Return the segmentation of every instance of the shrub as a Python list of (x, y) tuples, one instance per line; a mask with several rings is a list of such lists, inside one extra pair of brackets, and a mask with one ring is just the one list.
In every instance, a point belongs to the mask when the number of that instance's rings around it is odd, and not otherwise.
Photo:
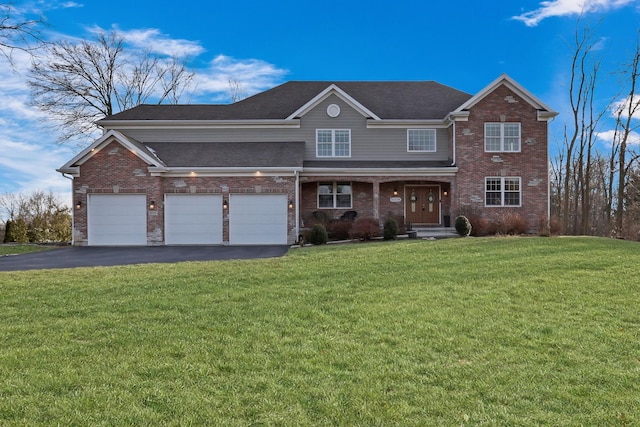
[(469, 236), (472, 230), (472, 228), (471, 224), (466, 216), (462, 215), (459, 216), (455, 218), (455, 227), (456, 231), (461, 237), (465, 237)]
[(495, 234), (512, 235), (517, 235), (524, 234), (528, 233), (529, 229), (529, 225), (527, 219), (520, 215), (512, 213), (509, 213), (502, 216), (502, 217), (495, 221), (494, 226), (494, 230)]
[(388, 218), (385, 222), (383, 228), (383, 238), (386, 240), (395, 240), (398, 234), (399, 230), (398, 224), (394, 218)]
[(352, 222), (348, 221), (334, 221), (327, 224), (326, 228), (328, 235), (329, 239), (334, 240), (344, 240), (349, 239), (350, 234), (349, 234), (352, 226)]
[(311, 244), (316, 245), (326, 244), (328, 240), (328, 234), (325, 228), (322, 224), (315, 224), (312, 228), (307, 239)]
[(378, 220), (371, 218), (363, 218), (355, 220), (350, 232), (350, 236), (352, 239), (369, 240), (380, 235), (380, 226)]
[(4, 239), (5, 243), (11, 242), (20, 243), (28, 243), (29, 239), (27, 233), (27, 225), (23, 219), (19, 218), (13, 221), (7, 221), (6, 228), (5, 237)]
[(477, 213), (473, 213), (465, 215), (469, 221), (471, 225), (471, 230), (470, 235), (476, 237), (481, 237), (490, 234), (490, 223), (488, 219), (484, 217)]

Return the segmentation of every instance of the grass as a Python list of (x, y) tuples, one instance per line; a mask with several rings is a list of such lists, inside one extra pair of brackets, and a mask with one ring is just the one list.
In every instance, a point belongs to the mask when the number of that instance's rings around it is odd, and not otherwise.
[(375, 425), (514, 426), (563, 425), (640, 426), (640, 245), (629, 241), (582, 238), (489, 238), (391, 242), (296, 249), (281, 259), (145, 265), (102, 268), (0, 273), (0, 425), (211, 425), (234, 426), (265, 425)]
[(17, 244), (0, 244), (0, 257), (3, 256), (16, 255), (47, 250), (53, 249), (53, 246), (41, 246), (37, 245)]

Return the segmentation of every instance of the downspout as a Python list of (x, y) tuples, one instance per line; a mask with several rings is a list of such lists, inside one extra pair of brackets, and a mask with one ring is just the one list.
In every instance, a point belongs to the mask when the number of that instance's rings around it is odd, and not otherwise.
[(455, 166), (456, 164), (456, 122), (454, 119), (452, 123), (453, 128), (452, 133), (453, 133), (452, 138), (452, 162), (451, 166)]
[(295, 169), (294, 173), (295, 179), (295, 237), (296, 241), (299, 241), (300, 231), (300, 226), (299, 217), (300, 213), (299, 202), (299, 171)]
[(75, 213), (73, 199), (73, 178), (72, 176), (68, 176), (64, 173), (61, 173), (63, 177), (68, 179), (72, 181), (72, 202), (71, 206), (72, 228), (72, 238), (71, 245), (75, 247)]

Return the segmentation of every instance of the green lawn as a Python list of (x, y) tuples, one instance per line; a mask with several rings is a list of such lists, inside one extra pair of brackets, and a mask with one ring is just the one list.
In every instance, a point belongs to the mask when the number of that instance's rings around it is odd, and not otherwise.
[(640, 243), (583, 237), (579, 238), (479, 238), (354, 244), (294, 249), (284, 258), (5, 273), (0, 273), (0, 425), (66, 425), (393, 426), (640, 426)]
[(41, 251), (53, 249), (53, 246), (47, 246), (15, 244), (0, 244), (0, 256), (15, 255)]

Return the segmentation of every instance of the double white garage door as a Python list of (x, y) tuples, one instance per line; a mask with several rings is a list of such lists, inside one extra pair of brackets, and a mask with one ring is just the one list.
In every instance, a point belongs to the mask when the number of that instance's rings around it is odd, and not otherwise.
[[(88, 245), (147, 245), (147, 208), (145, 195), (110, 195), (89, 195), (88, 206)], [(164, 237), (166, 245), (207, 244), (223, 244), (223, 202), (222, 195), (206, 194), (166, 194), (165, 199)], [(229, 244), (235, 245), (266, 244), (287, 244), (287, 196), (271, 194), (231, 194), (228, 201), (229, 229)]]

